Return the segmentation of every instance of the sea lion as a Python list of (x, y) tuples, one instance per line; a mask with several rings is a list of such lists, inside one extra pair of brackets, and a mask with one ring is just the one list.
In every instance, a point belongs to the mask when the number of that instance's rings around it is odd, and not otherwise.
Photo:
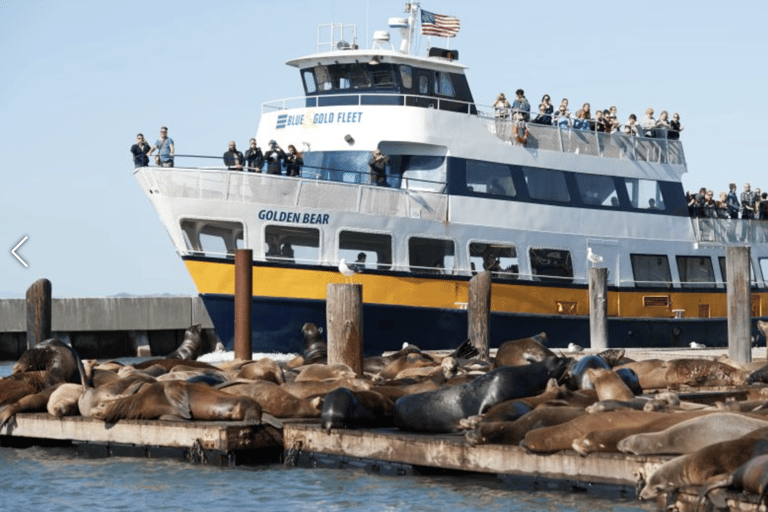
[(587, 355), (573, 362), (568, 372), (568, 381), (572, 388), (577, 389), (595, 389), (594, 383), (590, 379), (587, 370), (592, 369), (601, 369), (610, 370), (611, 368), (603, 358), (595, 355)]
[(745, 492), (758, 495), (758, 507), (765, 501), (768, 490), (768, 454), (763, 454), (750, 459), (741, 466), (723, 478), (719, 479), (701, 491), (699, 495), (699, 500), (696, 510), (700, 510), (702, 501), (708, 497), (718, 509), (726, 509), (727, 505), (721, 494), (714, 496), (708, 496), (711, 492), (719, 488), (730, 487), (740, 489)]
[(268, 413), (278, 418), (318, 418), (321, 412), (322, 398), (316, 397), (311, 399), (299, 398), (289, 393), (279, 385), (268, 381), (251, 381), (241, 379), (220, 384), (217, 388), (223, 392), (237, 396), (247, 396), (258, 402), (263, 412)]
[(639, 395), (643, 393), (642, 385), (641, 387), (640, 383), (639, 378), (635, 372), (630, 368), (620, 368), (613, 371), (622, 379), (622, 380), (629, 388), (631, 392), (635, 395)]
[(373, 385), (370, 381), (362, 379), (352, 379), (347, 378), (343, 379), (337, 379), (321, 381), (286, 382), (280, 386), (289, 393), (300, 398), (309, 398), (315, 396), (323, 396), (332, 391), (341, 387), (345, 387), (354, 390), (369, 390)]
[(40, 343), (31, 349), (26, 350), (15, 363), (10, 376), (0, 380), (0, 405), (14, 402), (25, 395), (39, 392), (49, 386), (63, 382), (79, 382), (79, 366), (81, 362), (79, 355), (71, 346), (55, 338), (51, 338)]
[(323, 330), (313, 323), (308, 322), (303, 325), (301, 329), (304, 341), (304, 349), (302, 354), (303, 358), (303, 364), (308, 365), (318, 363), (325, 363), (327, 360), (327, 342), (321, 337)]
[(60, 386), (65, 383), (59, 383), (48, 387), (37, 393), (32, 393), (22, 397), (12, 403), (0, 408), (0, 429), (7, 424), (10, 425), (11, 421), (17, 413), (24, 412), (41, 412), (46, 410), (46, 406), (52, 393)]
[(168, 359), (189, 360), (195, 360), (202, 354), (203, 342), (202, 328), (201, 324), (196, 324), (186, 328), (182, 344), (173, 352), (165, 357)]
[(635, 396), (617, 373), (609, 369), (597, 368), (590, 368), (586, 370), (586, 377), (591, 381), (595, 388), (599, 400), (632, 400)]
[(711, 444), (695, 452), (679, 456), (661, 465), (648, 477), (639, 495), (640, 499), (647, 500), (655, 498), (660, 494), (677, 490), (682, 487), (708, 485), (721, 479), (754, 457), (768, 453), (768, 429), (759, 429), (738, 439)]
[(552, 356), (543, 361), (521, 366), (502, 366), (463, 384), (441, 388), (435, 391), (404, 396), (395, 401), (394, 413), (396, 426), (404, 430), (435, 432), (452, 432), (458, 430), (459, 421), (463, 418), (484, 413), (492, 406), (502, 401), (536, 395), (543, 391), (551, 378), (559, 379), (566, 370), (569, 359)]
[(496, 355), (493, 362), (493, 369), (503, 366), (517, 366), (524, 365), (534, 362), (541, 362), (546, 358), (556, 356), (551, 350), (544, 346), (547, 340), (547, 336), (544, 331), (534, 336), (522, 339), (505, 341), (498, 347)]
[(543, 453), (571, 449), (575, 440), (593, 431), (610, 429), (620, 426), (637, 426), (662, 417), (665, 413), (660, 413), (640, 411), (630, 409), (593, 414), (585, 414), (565, 423), (550, 427), (546, 427), (528, 431), (520, 445), (532, 452)]
[(286, 381), (284, 372), (281, 366), (273, 359), (269, 357), (264, 357), (255, 362), (248, 362), (242, 365), (234, 377), (234, 379), (263, 380), (273, 382), (279, 385)]
[(328, 364), (322, 364), (317, 363), (308, 365), (302, 367), (293, 382), (312, 381), (319, 381), (331, 379), (341, 379), (345, 378), (354, 379), (358, 375), (347, 365), (342, 363)]
[(439, 366), (439, 363), (427, 355), (420, 353), (409, 353), (399, 358), (394, 360), (385, 366), (374, 378), (374, 380), (390, 380), (395, 378), (398, 374), (407, 369), (428, 367), (433, 368)]
[(405, 343), (400, 350), (387, 355), (365, 357), (363, 361), (363, 372), (374, 375), (382, 371), (385, 366), (398, 359), (412, 353), (420, 353), (421, 351), (417, 346)]
[(711, 444), (736, 439), (761, 428), (768, 427), (768, 420), (751, 417), (744, 414), (725, 412), (715, 412), (703, 416), (692, 418), (676, 424), (661, 431), (630, 435), (617, 443), (618, 451), (640, 455), (665, 454), (675, 455), (691, 453)]
[(720, 361), (714, 361), (703, 359), (693, 359), (684, 358), (666, 361), (654, 360), (625, 364), (619, 368), (632, 368), (637, 374), (643, 389), (657, 389), (685, 385), (697, 387), (706, 386), (717, 386), (740, 385), (744, 384), (752, 373), (748, 370), (734, 367)]
[(374, 391), (355, 391), (345, 388), (339, 388), (327, 394), (323, 400), (321, 416), (321, 428), (329, 433), (332, 428), (377, 427), (387, 427), (392, 425), (394, 404), (390, 399), (381, 394)]
[(584, 407), (563, 406), (565, 407), (555, 407), (537, 408), (525, 414), (515, 421), (485, 422), (478, 424), (476, 428), (466, 432), (465, 437), (468, 443), (473, 446), (480, 444), (495, 444), (518, 445), (529, 431), (540, 428), (563, 424), (585, 414)]
[(78, 401), (83, 392), (83, 388), (81, 384), (67, 383), (61, 383), (51, 394), (47, 402), (46, 407), (47, 412), (55, 417), (72, 416), (79, 415), (79, 408)]
[(175, 366), (183, 366), (200, 369), (220, 370), (215, 366), (202, 361), (173, 359), (169, 358), (161, 358), (159, 359), (153, 359), (130, 365), (126, 365), (118, 371), (119, 375), (124, 372), (132, 369), (143, 370), (147, 370), (153, 367), (159, 367), (163, 369), (167, 372), (171, 371)]

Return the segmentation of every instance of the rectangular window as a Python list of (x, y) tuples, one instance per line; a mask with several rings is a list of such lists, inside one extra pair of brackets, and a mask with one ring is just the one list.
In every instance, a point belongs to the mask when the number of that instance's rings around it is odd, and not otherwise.
[(393, 88), (395, 84), (393, 71), (391, 65), (385, 64), (378, 64), (373, 72), (373, 82), (377, 88)]
[(339, 235), (339, 259), (344, 258), (348, 263), (350, 267), (354, 266), (359, 270), (369, 269), (386, 270), (390, 269), (392, 264), (392, 235), (351, 231), (342, 231)]
[[(718, 257), (718, 261), (724, 283), (727, 283), (726, 257), (721, 256)], [(763, 275), (763, 279), (765, 279), (766, 273), (768, 270), (768, 258), (760, 258), (759, 261), (761, 270)], [(753, 286), (756, 281), (755, 273), (750, 260), (750, 279)]]
[(537, 248), (531, 248), (530, 253), (531, 269), (534, 279), (560, 283), (572, 283), (573, 275), (572, 259), (569, 251), (557, 249)]
[(602, 206), (615, 208), (619, 206), (619, 201), (613, 177), (577, 173), (575, 176), (580, 195), (582, 200), (585, 204)]
[(419, 94), (424, 95), (428, 95), (429, 93), (429, 80), (428, 76), (421, 74), (419, 76)]
[(468, 160), (466, 165), (467, 187), (468, 191), (479, 193), (510, 197), (516, 197), (516, 191), (509, 167), (505, 165), (494, 163)]
[(711, 287), (715, 285), (715, 279), (712, 262), (710, 257), (686, 256), (677, 256), (676, 259), (680, 280), (684, 288), (707, 287)]
[(349, 79), (353, 88), (356, 89), (367, 89), (371, 87), (372, 79), (367, 66), (362, 64), (351, 64), (349, 68)]
[(567, 187), (564, 173), (560, 171), (539, 168), (523, 167), (523, 171), (529, 195), (533, 199), (548, 201), (565, 202), (570, 202), (570, 196)]
[(455, 97), (456, 93), (451, 80), (450, 74), (446, 72), (435, 72), (435, 82), (434, 89), (436, 93), (442, 95), (442, 96)]
[(515, 245), (507, 244), (474, 242), (469, 245), (471, 268), (473, 274), (482, 271), (487, 270), (491, 271), (494, 278), (509, 279), (516, 279), (519, 274), (519, 262)]
[(318, 229), (273, 225), (265, 226), (264, 249), (266, 259), (272, 261), (280, 261), (288, 263), (318, 263), (320, 256), (320, 235)]
[(624, 178), (625, 183), (632, 206), (637, 209), (665, 210), (665, 206), (661, 190), (658, 182), (651, 180), (628, 178)]
[(327, 67), (319, 65), (314, 68), (314, 74), (317, 85), (317, 89), (320, 91), (328, 91), (333, 89), (332, 81)]
[(303, 70), (302, 74), (305, 86), (305, 90), (307, 94), (312, 94), (316, 92), (317, 88), (314, 75), (312, 69)]
[(181, 227), (187, 249), (193, 252), (209, 255), (233, 255), (237, 249), (244, 247), (244, 231), (243, 224), (239, 222), (182, 219)]
[(412, 70), (411, 66), (405, 65), (400, 65), (399, 68), (402, 85), (404, 89), (412, 89), (413, 85), (413, 81)]
[(631, 254), (630, 256), (634, 279), (637, 287), (671, 287), (672, 281), (669, 263), (666, 255), (651, 255)]
[(452, 273), (455, 260), (455, 250), (453, 241), (449, 240), (415, 237), (411, 237), (408, 243), (410, 270), (414, 272), (435, 274), (446, 273)]

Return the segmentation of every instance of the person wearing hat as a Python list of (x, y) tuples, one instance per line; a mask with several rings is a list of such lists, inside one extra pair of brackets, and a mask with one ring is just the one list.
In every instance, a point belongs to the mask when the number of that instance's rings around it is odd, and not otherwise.
[(274, 139), (269, 142), (270, 149), (264, 154), (264, 160), (267, 164), (267, 174), (282, 175), (281, 167), (282, 161), (286, 158), (286, 154)]
[(349, 265), (351, 269), (357, 272), (362, 271), (365, 267), (366, 260), (367, 258), (365, 252), (360, 252), (357, 256), (356, 260), (353, 264)]

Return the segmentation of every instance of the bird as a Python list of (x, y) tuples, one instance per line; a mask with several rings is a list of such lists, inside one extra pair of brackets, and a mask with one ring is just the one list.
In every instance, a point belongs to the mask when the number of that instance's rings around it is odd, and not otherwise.
[(579, 352), (583, 351), (583, 347), (580, 346), (574, 343), (569, 343), (567, 349), (568, 347), (568, 351), (573, 352)]
[(355, 271), (349, 267), (344, 258), (339, 261), (338, 269), (345, 277), (347, 283), (350, 283), (355, 273)]
[(604, 262), (603, 261), (603, 256), (600, 255), (593, 252), (591, 247), (587, 247), (587, 259), (591, 262), (593, 267), (594, 267), (596, 263)]
[(689, 343), (689, 345), (690, 347), (696, 349), (705, 348), (706, 346), (706, 345), (693, 341)]

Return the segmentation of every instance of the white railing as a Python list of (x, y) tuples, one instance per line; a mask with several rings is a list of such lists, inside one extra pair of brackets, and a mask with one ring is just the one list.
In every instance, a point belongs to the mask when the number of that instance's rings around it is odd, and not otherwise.
[(691, 218), (697, 241), (703, 243), (711, 243), (724, 245), (745, 244), (761, 244), (768, 243), (768, 221), (762, 220), (738, 219), (696, 218)]

